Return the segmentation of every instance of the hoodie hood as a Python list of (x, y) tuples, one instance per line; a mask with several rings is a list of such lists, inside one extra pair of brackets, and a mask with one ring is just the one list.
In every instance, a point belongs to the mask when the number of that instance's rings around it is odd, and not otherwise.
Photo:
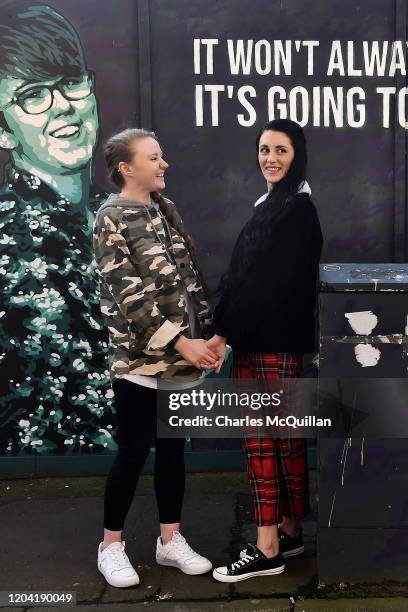
[[(298, 193), (305, 193), (309, 195), (311, 195), (311, 189), (307, 181), (305, 180), (298, 190)], [(254, 205), (255, 207), (261, 203), (266, 199), (269, 194), (269, 191), (258, 198)]]
[(134, 208), (139, 207), (145, 208), (149, 208), (153, 207), (153, 203), (146, 203), (140, 202), (126, 198), (116, 193), (111, 193), (107, 199), (104, 204), (105, 205), (117, 206), (126, 208), (130, 207)]

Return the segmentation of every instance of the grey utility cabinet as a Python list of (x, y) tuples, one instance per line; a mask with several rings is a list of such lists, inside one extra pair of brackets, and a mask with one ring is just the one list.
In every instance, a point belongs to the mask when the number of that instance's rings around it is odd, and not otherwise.
[[(382, 436), (381, 424), (368, 437), (348, 435), (346, 424), (343, 437), (320, 437), (318, 443), (319, 490), (318, 548), (319, 579), (323, 582), (365, 582), (408, 579), (408, 439), (406, 422), (401, 418), (401, 424), (395, 422), (392, 437)], [(406, 389), (408, 361), (408, 264), (322, 264), (320, 268), (320, 339), (319, 374), (321, 389), (332, 379), (337, 381), (333, 388), (339, 390), (339, 399), (343, 402), (349, 388), (354, 388), (353, 400), (345, 402), (349, 407), (354, 400), (359, 410), (357, 389), (361, 386), (386, 389), (386, 396), (373, 394), (369, 409), (373, 417), (380, 415), (385, 425), (388, 410), (391, 414), (394, 404), (406, 405), (408, 414), (408, 397), (401, 397), (400, 388)], [(394, 431), (400, 425), (401, 436)]]

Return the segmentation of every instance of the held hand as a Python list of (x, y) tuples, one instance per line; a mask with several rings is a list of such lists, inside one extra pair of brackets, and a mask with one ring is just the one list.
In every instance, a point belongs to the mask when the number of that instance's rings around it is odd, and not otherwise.
[(218, 365), (216, 353), (209, 348), (204, 340), (196, 339), (189, 339), (184, 336), (180, 336), (174, 346), (176, 350), (184, 359), (197, 368), (202, 369), (207, 369), (215, 367)]
[(211, 339), (206, 342), (207, 347), (213, 351), (217, 355), (218, 361), (217, 365), (215, 367), (215, 371), (217, 374), (220, 372), (222, 365), (224, 361), (226, 349), (226, 338), (215, 334)]

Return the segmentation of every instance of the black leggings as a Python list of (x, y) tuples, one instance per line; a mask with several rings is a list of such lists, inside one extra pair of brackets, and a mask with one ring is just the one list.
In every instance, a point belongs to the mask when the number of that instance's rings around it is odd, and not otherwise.
[(156, 448), (154, 470), (154, 483), (159, 514), (160, 523), (178, 523), (180, 519), (185, 483), (184, 448), (184, 439), (157, 438), (157, 412), (156, 401), (157, 391), (123, 379), (118, 379), (113, 382), (118, 429), (118, 451), (106, 481), (104, 509), (104, 525), (107, 530), (118, 531), (122, 529), (134, 495), (139, 476), (154, 440)]

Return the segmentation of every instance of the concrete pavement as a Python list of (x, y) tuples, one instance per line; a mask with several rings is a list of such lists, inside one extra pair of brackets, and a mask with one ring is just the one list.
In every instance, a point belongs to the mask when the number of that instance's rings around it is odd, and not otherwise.
[[(340, 585), (330, 588), (318, 584), (315, 554), (316, 510), (315, 473), (311, 471), (312, 513), (304, 523), (306, 553), (300, 557), (287, 560), (285, 573), (277, 576), (253, 579), (231, 585), (215, 582), (210, 574), (202, 576), (187, 576), (176, 569), (158, 566), (155, 562), (155, 544), (158, 533), (158, 521), (151, 476), (142, 476), (127, 523), (125, 535), (127, 552), (142, 579), (139, 586), (127, 589), (117, 589), (107, 586), (96, 566), (96, 554), (102, 531), (103, 478), (64, 478), (6, 481), (0, 482), (0, 522), (2, 529), (0, 556), (0, 591), (76, 591), (77, 609), (83, 611), (157, 610), (161, 612), (263, 611), (328, 612), (335, 610), (365, 611), (378, 610), (408, 610), (408, 585), (373, 585), (369, 588), (357, 585)], [(188, 474), (183, 517), (183, 532), (193, 547), (212, 560), (214, 565), (226, 564), (231, 555), (236, 557), (241, 546), (255, 535), (249, 492), (245, 474), (239, 473), (205, 474)], [(32, 610), (29, 605), (1, 610)], [(56, 608), (41, 607), (43, 611)]]

